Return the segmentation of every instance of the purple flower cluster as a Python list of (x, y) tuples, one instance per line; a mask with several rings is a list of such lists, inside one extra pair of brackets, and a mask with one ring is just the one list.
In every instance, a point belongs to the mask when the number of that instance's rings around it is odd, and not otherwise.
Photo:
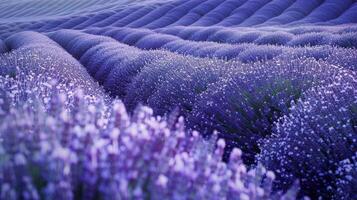
[(357, 188), (357, 153), (352, 157), (341, 161), (337, 170), (336, 169), (336, 173), (339, 178), (337, 181), (336, 186), (337, 184), (337, 189), (334, 198), (343, 200), (356, 199), (357, 197), (357, 192), (356, 194)]

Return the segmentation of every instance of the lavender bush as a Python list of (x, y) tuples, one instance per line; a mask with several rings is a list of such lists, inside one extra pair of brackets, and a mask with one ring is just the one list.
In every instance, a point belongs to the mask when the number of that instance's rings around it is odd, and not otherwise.
[(313, 86), (327, 84), (336, 77), (346, 72), (342, 69), (332, 66), (325, 62), (312, 59), (293, 58), (291, 55), (287, 57), (253, 64), (242, 64), (236, 63), (227, 75), (221, 77), (219, 81), (209, 85), (207, 89), (199, 95), (191, 113), (188, 118), (188, 122), (194, 129), (199, 130), (203, 133), (210, 134), (213, 130), (217, 130), (222, 137), (226, 138), (231, 148), (235, 146), (243, 149), (245, 153), (245, 161), (249, 163), (253, 163), (255, 154), (259, 152), (258, 141), (270, 135), (272, 131), (273, 124), (279, 118), (290, 112), (289, 108), (292, 102), (298, 100), (304, 92)]
[[(320, 196), (328, 198), (337, 193), (341, 194), (346, 192), (346, 195), (355, 195), (357, 191), (349, 190), (348, 187), (354, 187), (352, 183), (350, 184), (342, 179), (338, 184), (338, 175), (336, 172), (340, 161), (352, 158), (357, 150), (356, 142), (357, 140), (357, 107), (356, 73), (346, 70), (344, 75), (339, 77), (332, 83), (328, 85), (314, 88), (305, 93), (301, 100), (292, 106), (290, 114), (283, 117), (275, 123), (273, 136), (267, 139), (261, 147), (262, 152), (258, 159), (266, 166), (277, 173), (277, 185), (279, 189), (290, 185), (297, 177), (301, 182), (302, 190), (304, 193), (316, 198)], [(356, 172), (352, 171), (345, 171), (352, 176)], [(347, 189), (343, 189), (342, 183), (347, 183)], [(355, 165), (353, 158), (351, 166)]]
[(181, 115), (186, 117), (191, 114), (191, 112), (200, 94), (207, 90), (210, 84), (217, 82), (224, 75), (229, 73), (234, 67), (228, 63), (221, 60), (212, 59), (209, 63), (204, 59), (180, 56), (175, 59), (176, 67), (175, 65), (175, 70), (169, 70), (164, 78), (160, 80), (159, 85), (154, 93), (148, 98), (147, 103), (154, 111), (155, 114), (162, 115), (166, 114), (169, 110), (179, 109)]
[(285, 32), (275, 32), (259, 37), (256, 41), (255, 39), (254, 43), (261, 44), (281, 45), (284, 45), (290, 41), (294, 36), (293, 34)]

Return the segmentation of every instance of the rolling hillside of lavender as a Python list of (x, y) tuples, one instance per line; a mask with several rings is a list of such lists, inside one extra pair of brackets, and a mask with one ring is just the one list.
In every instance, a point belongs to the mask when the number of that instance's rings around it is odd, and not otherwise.
[(357, 0), (39, 0), (0, 0), (0, 200), (229, 200), (330, 200), (357, 200)]

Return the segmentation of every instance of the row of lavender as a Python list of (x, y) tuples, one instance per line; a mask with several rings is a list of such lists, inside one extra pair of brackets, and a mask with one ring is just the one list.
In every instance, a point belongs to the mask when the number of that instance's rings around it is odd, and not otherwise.
[[(110, 37), (122, 43), (142, 49), (165, 49), (174, 52), (202, 57), (214, 57), (232, 59), (239, 59), (245, 62), (252, 61), (239, 54), (253, 47), (259, 49), (266, 48), (266, 45), (270, 45), (269, 51), (273, 51), (268, 56), (273, 57), (280, 54), (282, 49), (289, 47), (320, 46), (325, 45), (348, 48), (357, 48), (357, 26), (349, 25), (351, 26), (340, 26), (335, 28), (319, 26), (308, 26), (296, 28), (258, 28), (254, 29), (250, 28), (232, 28), (210, 27), (205, 28), (199, 27), (170, 27), (154, 30), (136, 28), (118, 27), (89, 28), (84, 31), (88, 33)], [(67, 30), (59, 30), (64, 34), (74, 34)], [(258, 56), (255, 52), (249, 52), (255, 56)], [(0, 44), (0, 50), (6, 47), (1, 48), (2, 44)]]
[[(189, 27), (181, 26), (167, 27), (154, 30), (140, 28), (118, 27), (94, 27), (86, 28), (84, 31), (91, 34), (102, 35), (111, 37), (123, 43), (143, 49), (155, 49), (164, 48), (169, 50), (183, 52), (179, 49), (184, 46), (195, 47), (201, 49), (205, 49), (210, 48), (216, 50), (231, 49), (238, 44), (244, 49), (258, 45), (279, 45), (290, 47), (315, 46), (327, 45), (348, 48), (357, 48), (357, 39), (356, 35), (357, 29), (356, 25), (342, 25), (333, 28), (321, 26), (304, 26), (296, 28), (283, 28), (279, 27), (265, 28), (267, 27), (253, 28), (244, 27), (238, 28), (206, 27)], [(207, 56), (201, 53), (186, 52), (191, 55)], [(42, 32), (51, 32), (51, 28), (50, 29)], [(217, 56), (224, 56), (217, 52)], [(208, 54), (216, 55), (209, 51)], [(64, 30), (60, 28), (53, 30)], [(33, 30), (39, 31), (35, 27)], [(2, 35), (5, 39), (7, 35)], [(8, 35), (12, 35), (10, 31)], [(226, 56), (230, 58), (233, 56)], [(280, 47), (276, 47), (278, 50)]]
[[(81, 30), (96, 27), (100, 28), (107, 27), (119, 27), (142, 28), (153, 30), (168, 27), (177, 27), (184, 26), (200, 28), (205, 27), (212, 27), (216, 26), (217, 29), (224, 27), (249, 27), (256, 26), (267, 27), (276, 25), (285, 26), (313, 24), (328, 25), (352, 24), (357, 22), (355, 15), (357, 8), (357, 3), (353, 0), (302, 0), (300, 1), (288, 0), (191, 0), (155, 1), (145, 4), (141, 1), (123, 6), (124, 2), (111, 2), (111, 4), (101, 2), (93, 3), (86, 1), (77, 0), (76, 2), (70, 1), (61, 1), (49, 6), (45, 3), (37, 2), (24, 5), (20, 2), (14, 3), (11, 7), (4, 5), (0, 10), (0, 17), (13, 19), (14, 23), (6, 23), (0, 24), (0, 35), (6, 35), (23, 30), (35, 30), (40, 32), (44, 32), (65, 29), (77, 29)], [(75, 13), (76, 8), (83, 6), (88, 6), (89, 4), (93, 5), (92, 12)], [(55, 18), (50, 15), (66, 10), (68, 14), (71, 6), (75, 6), (71, 14)], [(24, 20), (24, 16), (35, 16), (41, 20), (32, 21)], [(96, 13), (94, 6), (102, 5)], [(41, 15), (46, 15), (48, 12), (49, 18), (40, 17)]]
[[(52, 40), (41, 34), (30, 32), (20, 33), (9, 38), (4, 42), (13, 52), (3, 56), (1, 64), (4, 70), (3, 74), (9, 73), (13, 67), (22, 63), (26, 66), (39, 66), (40, 70), (36, 74), (55, 74), (68, 82), (72, 79), (77, 81), (74, 85), (86, 85), (87, 93), (103, 95), (96, 83), (83, 81), (90, 79), (82, 66), (113, 96), (121, 98), (131, 113), (135, 113), (135, 108), (140, 102), (153, 108), (154, 115), (166, 115), (173, 110), (185, 117), (188, 128), (198, 130), (205, 136), (210, 136), (216, 129), (219, 133), (219, 137), (226, 140), (224, 160), (229, 160), (229, 154), (236, 146), (244, 150), (243, 158), (246, 163), (253, 166), (260, 162), (277, 173), (276, 189), (286, 189), (297, 179), (301, 180), (302, 193), (315, 197), (321, 195), (328, 197), (335, 195), (346, 195), (346, 199), (353, 197), (355, 189), (352, 177), (356, 175), (354, 154), (356, 150), (356, 96), (356, 51), (352, 49), (343, 49), (325, 46), (322, 57), (319, 48), (287, 48), (278, 56), (269, 60), (263, 53), (258, 62), (249, 63), (185, 56), (161, 50), (145, 51), (119, 43), (115, 40), (107, 37), (91, 35), (75, 31), (60, 31), (50, 34)], [(49, 73), (41, 71), (53, 65), (54, 69)], [(63, 50), (60, 46), (67, 50), (70, 54)]]
[[(209, 57), (238, 60), (245, 62), (254, 62), (260, 59), (270, 59), (278, 56), (284, 52), (293, 50), (298, 54), (304, 54), (304, 50), (306, 56), (313, 57), (317, 59), (322, 59), (327, 58), (331, 49), (337, 49), (328, 46), (344, 47), (353, 49), (357, 47), (357, 37), (352, 26), (339, 31), (348, 31), (342, 34), (337, 31), (335, 34), (327, 33), (318, 33), (314, 32), (297, 36), (292, 42), (298, 45), (293, 48), (286, 44), (289, 39), (288, 33), (278, 31), (261, 35), (261, 31), (256, 32), (246, 31), (237, 32), (230, 30), (205, 29), (201, 30), (186, 28), (182, 31), (174, 29), (161, 30), (164, 32), (157, 33), (153, 31), (141, 29), (117, 28), (92, 29), (85, 31), (91, 34), (106, 36), (104, 37), (94, 36), (90, 37), (91, 39), (100, 40), (100, 38), (110, 37), (122, 43), (142, 49), (164, 49), (169, 51), (187, 55), (187, 54), (198, 57)], [(66, 48), (71, 48), (72, 54), (82, 54), (83, 52), (75, 53), (75, 48), (88, 42), (89, 34), (84, 34), (78, 31), (68, 30), (61, 30), (47, 34)], [(0, 52), (5, 52), (12, 48), (0, 40)], [(71, 46), (65, 47), (69, 42), (76, 43)], [(30, 33), (25, 37), (32, 37)], [(346, 50), (347, 54), (352, 51)], [(356, 64), (350, 62), (348, 65)], [(106, 41), (115, 41), (106, 39)], [(316, 29), (311, 30), (316, 32)]]

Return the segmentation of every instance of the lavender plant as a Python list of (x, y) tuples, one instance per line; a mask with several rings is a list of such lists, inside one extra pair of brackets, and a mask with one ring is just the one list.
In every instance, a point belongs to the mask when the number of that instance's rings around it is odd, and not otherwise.
[(338, 37), (339, 36), (335, 36), (335, 38), (333, 38), (333, 40), (332, 44), (338, 46), (346, 48), (357, 48), (357, 37), (355, 33), (345, 33)]
[[(138, 75), (133, 78), (132, 83), (128, 86), (127, 90), (127, 94), (124, 100), (125, 104), (128, 106), (129, 110), (131, 110), (136, 107), (140, 103), (147, 104), (148, 99), (157, 89), (162, 82), (166, 77), (169, 71), (174, 69), (180, 67), (180, 65), (185, 65), (188, 61), (179, 56), (180, 55), (171, 54), (169, 59), (159, 59), (152, 62), (147, 65), (142, 69)], [(171, 60), (177, 60), (180, 62), (171, 62)]]
[(275, 32), (259, 37), (256, 41), (255, 39), (254, 43), (259, 44), (263, 44), (280, 45), (284, 45), (290, 41), (294, 36), (293, 34), (286, 32)]
[(173, 70), (168, 71), (164, 79), (162, 79), (160, 84), (152, 95), (148, 98), (147, 103), (154, 111), (154, 114), (163, 115), (176, 108), (180, 110), (180, 115), (187, 117), (191, 112), (201, 93), (202, 93), (208, 89), (209, 85), (219, 81), (220, 77), (229, 73), (234, 67), (228, 63), (221, 60), (212, 59), (209, 63), (205, 59), (195, 58), (186, 59), (188, 58), (182, 56), (177, 58), (175, 62), (179, 65)]
[(263, 61), (271, 59), (277, 56), (282, 53), (282, 49), (276, 46), (271, 45), (269, 46), (258, 46), (254, 48), (245, 50), (240, 53), (238, 57), (241, 61), (247, 63), (252, 62)]
[(307, 33), (299, 35), (293, 39), (288, 42), (287, 45), (294, 46), (309, 46), (324, 45), (329, 44), (332, 37), (332, 34), (330, 33), (318, 32), (320, 33), (313, 32), (311, 33)]
[(130, 59), (127, 59), (120, 64), (121, 65), (114, 66), (104, 83), (103, 86), (111, 95), (120, 98), (124, 98), (129, 91), (127, 90), (129, 86), (137, 75), (141, 72), (141, 70), (152, 62), (154, 62), (158, 60), (167, 58), (167, 57), (171, 56), (171, 53), (164, 51), (152, 50), (154, 51), (144, 51), (138, 54), (134, 54)]

